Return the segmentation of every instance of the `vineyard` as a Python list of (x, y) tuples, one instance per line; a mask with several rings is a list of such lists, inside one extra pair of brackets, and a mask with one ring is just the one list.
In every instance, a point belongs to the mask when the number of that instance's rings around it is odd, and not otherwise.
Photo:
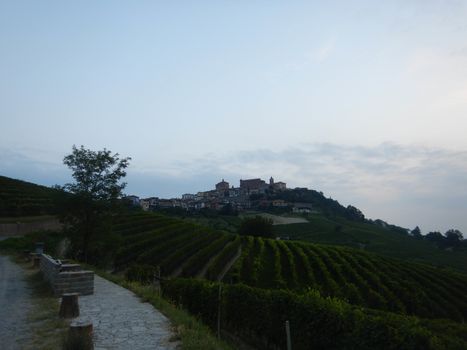
[(250, 286), (271, 289), (283, 288), (305, 292), (309, 289), (318, 290), (322, 295), (336, 297), (354, 304), (371, 308), (430, 318), (447, 318), (461, 322), (467, 318), (467, 276), (419, 264), (407, 263), (348, 248), (311, 244), (289, 241), (279, 241), (247, 236), (244, 241), (241, 257), (227, 276), (226, 281), (244, 283)]
[(429, 318), (448, 318), (460, 322), (467, 318), (467, 276), (420, 264), (408, 263), (349, 248), (268, 239), (230, 234), (160, 215), (138, 214), (121, 218), (115, 227), (116, 232), (122, 234), (124, 242), (115, 262), (116, 268), (122, 270), (133, 265), (159, 266), (164, 277), (197, 277), (219, 280), (225, 267), (238, 253), (240, 249), (242, 253), (222, 281), (233, 284), (240, 283), (264, 289), (287, 289), (303, 294), (316, 289), (321, 295), (335, 297), (364, 307)]
[(0, 176), (0, 217), (8, 217), (27, 216), (49, 214), (53, 214), (55, 211), (53, 200), (56, 190), (49, 188), (22, 181)]
[(344, 246), (360, 249), (393, 258), (402, 259), (408, 261), (429, 264), (436, 266), (444, 266), (454, 268), (460, 272), (467, 273), (467, 253), (460, 251), (447, 251), (440, 249), (431, 242), (414, 238), (405, 233), (395, 232), (377, 225), (368, 223), (354, 222), (338, 217), (329, 218), (319, 214), (311, 214), (306, 217), (310, 222), (294, 224), (273, 226), (276, 236), (287, 236), (294, 240), (298, 240), (306, 242)]
[(123, 247), (116, 257), (115, 264), (118, 269), (122, 269), (133, 264), (139, 264), (159, 266), (163, 276), (174, 277), (182, 276), (189, 277), (203, 277), (208, 276), (213, 279), (217, 279), (224, 267), (238, 252), (241, 242), (239, 237), (228, 233), (221, 233), (205, 227), (160, 215), (148, 215), (140, 214), (123, 218), (115, 227), (115, 231), (123, 236)]

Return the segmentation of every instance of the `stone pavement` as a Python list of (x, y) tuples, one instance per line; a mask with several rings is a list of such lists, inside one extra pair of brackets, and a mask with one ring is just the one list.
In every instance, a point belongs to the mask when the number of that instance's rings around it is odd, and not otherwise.
[(169, 341), (174, 335), (170, 328), (170, 321), (150, 304), (141, 302), (139, 298), (132, 292), (96, 275), (93, 295), (79, 297), (80, 315), (79, 319), (93, 322), (95, 350), (110, 349), (128, 349), (137, 350), (141, 349), (168, 350), (176, 349), (177, 343)]
[(1, 350), (19, 349), (23, 348), (28, 342), (28, 338), (31, 334), (30, 328), (27, 317), (32, 307), (31, 296), (31, 292), (25, 280), (25, 273), (19, 266), (11, 262), (9, 257), (0, 255), (0, 346)]

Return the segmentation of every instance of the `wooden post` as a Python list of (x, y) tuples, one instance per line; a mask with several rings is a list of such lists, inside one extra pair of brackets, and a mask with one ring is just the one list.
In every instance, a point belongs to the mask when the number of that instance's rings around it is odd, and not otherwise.
[(34, 255), (33, 258), (33, 267), (36, 268), (40, 267), (40, 260), (41, 260), (40, 256)]
[(162, 291), (161, 282), (161, 270), (160, 266), (157, 266), (157, 270), (158, 284), (158, 294), (160, 298), (161, 295), (161, 289)]
[(79, 307), (78, 298), (79, 294), (77, 293), (66, 293), (62, 295), (62, 296), (59, 314), (59, 317), (64, 318), (74, 318), (79, 316)]
[(288, 320), (285, 323), (286, 332), (287, 342), (287, 350), (292, 350), (291, 338), (290, 331), (290, 324)]
[(218, 297), (218, 310), (217, 327), (217, 335), (218, 339), (220, 339), (220, 335), (221, 319), (221, 292), (222, 286), (223, 285), (219, 284)]
[(82, 321), (74, 320), (70, 325), (68, 336), (66, 342), (65, 349), (93, 350), (94, 348), (92, 337), (93, 333), (93, 323), (86, 321)]
[(159, 298), (161, 295), (161, 271), (160, 266), (156, 266), (156, 270), (153, 273), (153, 287), (155, 293), (157, 291)]

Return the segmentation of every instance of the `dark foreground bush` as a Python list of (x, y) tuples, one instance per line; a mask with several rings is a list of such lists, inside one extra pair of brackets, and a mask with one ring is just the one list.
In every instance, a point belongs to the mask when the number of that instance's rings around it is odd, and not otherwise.
[[(338, 299), (321, 297), (318, 292), (312, 291), (305, 295), (299, 295), (286, 291), (256, 289), (242, 285), (222, 285), (221, 304), (221, 321), (222, 329), (239, 336), (260, 349), (286, 348), (285, 325), (286, 319), (290, 322), (293, 350), (325, 349), (467, 349), (467, 342), (456, 334), (438, 333), (435, 328), (431, 329), (429, 323), (416, 318), (390, 313), (354, 307)], [(217, 323), (219, 284), (204, 281), (188, 279), (178, 279), (163, 283), (164, 295), (203, 320), (207, 324), (214, 328)], [(467, 327), (450, 321), (442, 321), (460, 327), (467, 331)]]

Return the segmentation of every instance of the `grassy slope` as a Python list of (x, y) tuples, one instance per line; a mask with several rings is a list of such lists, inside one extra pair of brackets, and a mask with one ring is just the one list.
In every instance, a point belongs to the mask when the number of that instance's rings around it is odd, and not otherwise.
[(0, 217), (34, 216), (48, 214), (53, 214), (54, 210), (54, 205), (53, 200), (57, 190), (23, 181), (2, 176), (0, 176)]
[[(452, 252), (440, 250), (436, 246), (429, 242), (415, 239), (407, 235), (399, 234), (371, 224), (353, 222), (340, 218), (334, 219), (330, 219), (318, 214), (308, 215), (309, 223), (298, 224), (280, 225), (274, 226), (275, 234), (283, 236), (288, 236), (292, 239), (305, 241), (308, 242), (347, 246), (364, 249), (364, 250), (395, 258), (416, 262), (426, 263), (442, 267), (451, 267), (463, 272), (467, 272), (467, 254), (462, 252)], [(336, 226), (342, 227), (336, 231)]]

